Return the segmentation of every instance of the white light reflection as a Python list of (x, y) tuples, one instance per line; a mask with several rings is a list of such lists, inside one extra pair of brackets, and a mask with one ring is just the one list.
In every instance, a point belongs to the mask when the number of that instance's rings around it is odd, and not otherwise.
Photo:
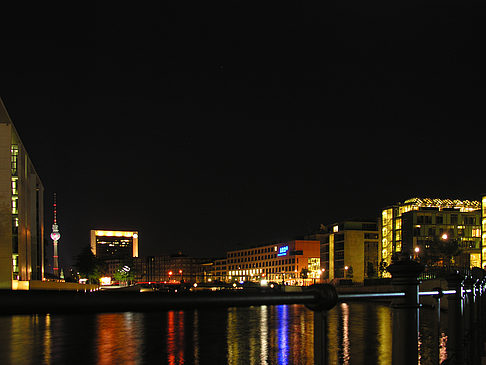
[(349, 328), (349, 307), (347, 303), (341, 303), (342, 316), (343, 334), (342, 344), (343, 358), (343, 364), (345, 365), (349, 365), (350, 353)]
[(268, 306), (261, 306), (260, 309), (260, 346), (261, 350), (260, 359), (260, 364), (268, 364), (268, 320), (267, 322), (268, 314)]

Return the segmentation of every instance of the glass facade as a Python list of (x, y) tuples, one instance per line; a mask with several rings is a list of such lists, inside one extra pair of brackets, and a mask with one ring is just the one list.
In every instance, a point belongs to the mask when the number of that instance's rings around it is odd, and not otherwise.
[(12, 213), (12, 277), (15, 281), (19, 279), (19, 264), (18, 239), (19, 217), (19, 181), (18, 170), (19, 148), (17, 144), (12, 144), (11, 149), (11, 193), (12, 199), (11, 203)]
[[(402, 251), (417, 255), (424, 249), (428, 248), (433, 240), (444, 237), (457, 243), (460, 250), (464, 253), (461, 264), (465, 266), (478, 266), (478, 256), (481, 252), (481, 227), (479, 220), (481, 205), (479, 201), (440, 199), (424, 199), (414, 198), (382, 210), (381, 227), (382, 232), (381, 249), (382, 266), (390, 265), (393, 255)], [(390, 275), (384, 271), (383, 276)], [(486, 254), (483, 250), (483, 260)], [(483, 232), (485, 223), (483, 219)]]
[(486, 265), (486, 196), (483, 196), (482, 199), (481, 219), (481, 223), (482, 233), (481, 232), (482, 240), (482, 256), (481, 258), (482, 262), (481, 266), (483, 269)]

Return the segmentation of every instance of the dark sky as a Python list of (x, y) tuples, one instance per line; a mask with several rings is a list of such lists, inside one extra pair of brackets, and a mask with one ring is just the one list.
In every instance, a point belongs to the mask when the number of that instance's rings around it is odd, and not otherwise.
[[(69, 262), (88, 241), (90, 228), (135, 229), (140, 232), (140, 254), (147, 255), (181, 250), (195, 256), (223, 256), (228, 249), (290, 238), (315, 230), (319, 225), (353, 217), (377, 217), (384, 206), (415, 196), (479, 199), (483, 188), (484, 112), (483, 4), (464, 1), (449, 7), (442, 2), (400, 2), (326, 1), (318, 7), (303, 3), (262, 5), (240, 1), (225, 1), (159, 5), (155, 2), (56, 8), (44, 4), (9, 10), (1, 26), (0, 93), (46, 188), (45, 203), (50, 206), (52, 193), (57, 191), (62, 260)], [(45, 228), (50, 231), (52, 210), (46, 209)]]

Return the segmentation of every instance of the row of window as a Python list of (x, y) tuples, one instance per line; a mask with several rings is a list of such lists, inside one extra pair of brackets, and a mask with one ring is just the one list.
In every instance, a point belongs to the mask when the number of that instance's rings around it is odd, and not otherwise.
[(228, 263), (233, 263), (248, 262), (264, 260), (272, 259), (277, 257), (277, 256), (276, 252), (275, 254), (271, 254), (259, 256), (245, 257), (238, 258), (232, 259), (227, 259)]
[(277, 246), (273, 246), (271, 247), (267, 247), (245, 251), (231, 252), (228, 253), (228, 257), (234, 257), (247, 256), (259, 254), (264, 253), (268, 253), (273, 251), (277, 251)]
[[(445, 233), (451, 238), (455, 238), (456, 234), (455, 230), (450, 228), (441, 228), (431, 227), (427, 228), (415, 227), (413, 233), (414, 236), (441, 236)], [(457, 228), (457, 237), (472, 237), (481, 238), (481, 229), (478, 227), (472, 229), (468, 231), (463, 228)]]
[(295, 264), (297, 259), (293, 258), (288, 258), (290, 259), (281, 260), (269, 261), (252, 263), (248, 264), (238, 265), (230, 265), (228, 266), (231, 271), (233, 269), (244, 268), (242, 269), (267, 267), (276, 266), (281, 266), (291, 264)]
[[(269, 268), (258, 270), (257, 270), (253, 273), (257, 275), (261, 273), (270, 274), (288, 272), (294, 272), (297, 270), (297, 266), (286, 266), (284, 267)], [(233, 276), (238, 275), (251, 275), (253, 272), (253, 270), (247, 270), (243, 269), (231, 270), (230, 268), (229, 275)]]
[[(458, 224), (460, 219), (461, 224), (470, 225), (477, 225), (477, 217), (473, 216), (460, 216), (457, 214), (451, 214), (448, 224)], [(417, 217), (417, 224), (433, 224), (432, 215), (418, 214)], [(435, 215), (435, 220), (434, 224), (442, 224), (446, 223), (445, 216), (440, 214)]]

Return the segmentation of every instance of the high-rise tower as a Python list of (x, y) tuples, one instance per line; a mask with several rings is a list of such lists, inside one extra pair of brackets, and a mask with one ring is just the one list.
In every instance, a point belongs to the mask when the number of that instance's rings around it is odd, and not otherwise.
[(53, 241), (53, 265), (54, 275), (59, 278), (59, 270), (58, 249), (58, 242), (60, 238), (60, 235), (57, 223), (57, 212), (56, 197), (56, 193), (54, 193), (54, 199), (53, 208), (54, 218), (52, 228), (52, 232), (50, 236)]

